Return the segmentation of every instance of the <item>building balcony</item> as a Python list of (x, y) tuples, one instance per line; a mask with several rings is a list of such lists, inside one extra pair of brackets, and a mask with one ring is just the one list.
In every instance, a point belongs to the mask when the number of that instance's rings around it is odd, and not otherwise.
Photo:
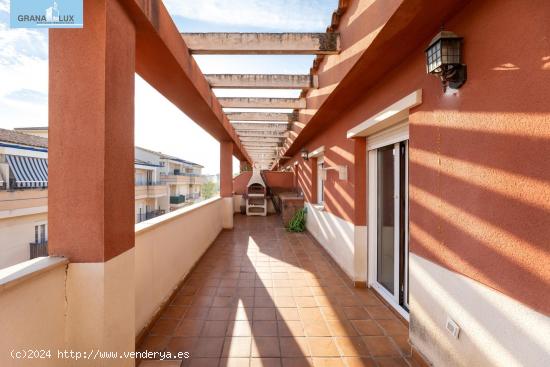
[(163, 215), (166, 213), (165, 210), (153, 210), (155, 211), (150, 211), (142, 213), (137, 213), (136, 216), (136, 223), (138, 223), (142, 222), (146, 220), (152, 219), (161, 215)]
[(166, 185), (159, 182), (148, 184), (135, 184), (135, 199), (154, 198), (165, 197), (168, 193), (168, 189)]
[(39, 257), (48, 256), (48, 242), (46, 241), (41, 241), (43, 242), (39, 242), (35, 243), (35, 242), (29, 244), (30, 255), (30, 259), (33, 259)]
[(186, 202), (186, 196), (184, 195), (179, 195), (175, 196), (170, 196), (170, 204), (175, 204), (173, 205), (182, 204)]

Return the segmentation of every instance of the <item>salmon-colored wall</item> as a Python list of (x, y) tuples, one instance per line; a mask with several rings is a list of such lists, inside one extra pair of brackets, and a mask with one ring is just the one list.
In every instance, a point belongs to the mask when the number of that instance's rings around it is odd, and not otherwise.
[[(432, 37), (418, 40), (418, 48), (396, 68), (387, 74), (367, 92), (354, 97), (357, 101), (305, 145), (309, 151), (325, 145), (325, 163), (354, 165), (356, 158), (353, 141), (346, 138), (345, 132), (416, 89), (422, 89), (423, 103), (410, 112), (410, 247), (412, 252), (494, 288), (546, 314), (550, 314), (550, 304), (542, 295), (550, 292), (550, 192), (548, 162), (550, 155), (550, 83), (544, 81), (550, 77), (550, 22), (550, 3), (542, 0), (521, 3), (513, 0), (471, 2), (445, 24), (446, 28), (464, 37), (464, 61), (468, 67), (468, 82), (454, 95), (444, 95), (437, 79), (425, 72), (424, 49)], [(329, 171), (325, 186), (325, 210), (351, 222), (356, 214), (356, 185), (366, 186), (357, 179), (358, 170), (350, 168), (348, 181), (338, 180), (336, 171)], [(299, 161), (299, 182), (307, 194), (313, 179), (297, 154), (288, 164)]]
[[(266, 184), (269, 187), (273, 189), (282, 189), (290, 191), (294, 190), (295, 187), (294, 182), (294, 174), (291, 172), (263, 171), (262, 172), (265, 178)], [(234, 193), (238, 195), (242, 195), (246, 193), (247, 185), (252, 175), (252, 171), (246, 171), (233, 178), (233, 189)]]
[(263, 176), (265, 177), (266, 183), (270, 188), (275, 189), (281, 189), (290, 191), (294, 189), (294, 174), (291, 172), (267, 171), (263, 171)]
[(246, 172), (242, 172), (237, 176), (233, 178), (233, 189), (234, 193), (238, 195), (242, 195), (246, 193), (247, 185), (252, 175), (252, 171), (244, 171)]

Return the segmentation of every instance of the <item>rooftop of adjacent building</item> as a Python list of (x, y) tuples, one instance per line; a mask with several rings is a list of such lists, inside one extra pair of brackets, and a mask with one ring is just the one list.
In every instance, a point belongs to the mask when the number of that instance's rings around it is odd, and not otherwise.
[(48, 148), (48, 139), (41, 137), (24, 133), (18, 131), (5, 129), (0, 128), (0, 143), (8, 143), (41, 148)]

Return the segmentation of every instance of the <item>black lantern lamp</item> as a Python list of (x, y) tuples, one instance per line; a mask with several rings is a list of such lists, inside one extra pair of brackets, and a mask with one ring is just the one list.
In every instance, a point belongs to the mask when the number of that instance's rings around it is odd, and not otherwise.
[(465, 82), (467, 78), (466, 69), (466, 65), (461, 63), (461, 48), (463, 37), (458, 36), (452, 32), (442, 30), (439, 34), (434, 37), (429, 45), (426, 49), (427, 72), (438, 76), (441, 80), (444, 92), (448, 86), (455, 89), (460, 88)]
[(301, 156), (305, 162), (306, 161), (307, 161), (309, 157), (308, 158), (309, 153), (306, 148), (303, 148), (301, 151)]

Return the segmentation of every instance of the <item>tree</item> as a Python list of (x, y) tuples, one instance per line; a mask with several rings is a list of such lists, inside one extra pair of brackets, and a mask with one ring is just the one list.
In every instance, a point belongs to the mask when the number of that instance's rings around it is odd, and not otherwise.
[(202, 196), (206, 199), (213, 197), (219, 190), (216, 183), (211, 181), (202, 185)]

